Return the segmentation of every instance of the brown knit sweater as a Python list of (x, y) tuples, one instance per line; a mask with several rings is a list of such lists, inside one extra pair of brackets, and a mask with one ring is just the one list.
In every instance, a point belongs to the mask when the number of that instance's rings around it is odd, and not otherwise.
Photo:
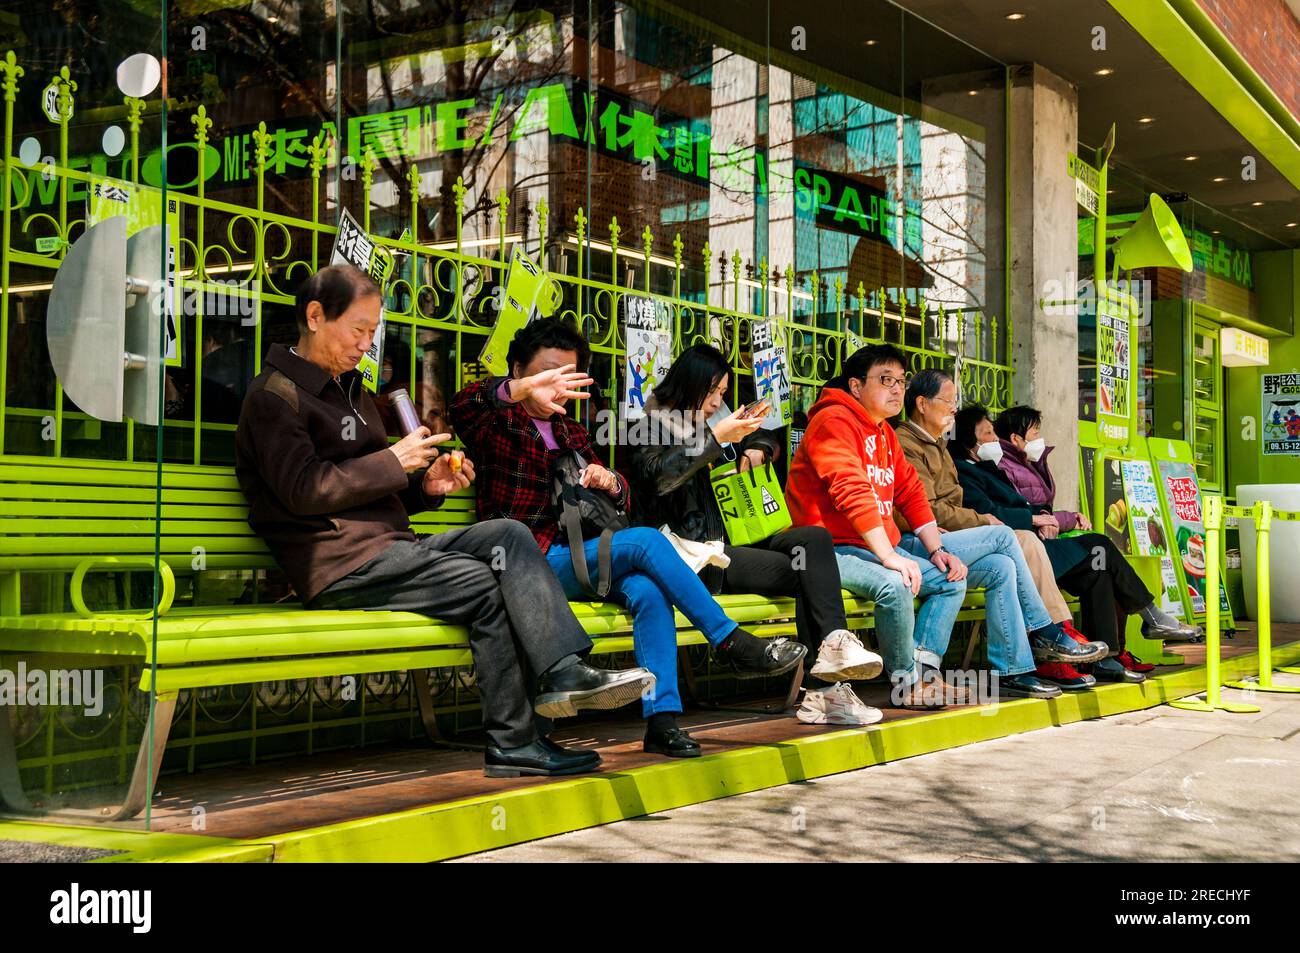
[(413, 540), (408, 514), (442, 505), (442, 497), (426, 497), (420, 488), (421, 474), (407, 475), (390, 447), (381, 417), (355, 370), (334, 379), (328, 372), (278, 344), (271, 347), (262, 371), (253, 381), (244, 400), (236, 436), (236, 475), (249, 504), (249, 524), (266, 542), (277, 562), (287, 572), (300, 598), (307, 603), (329, 585), (365, 564), (396, 540)]

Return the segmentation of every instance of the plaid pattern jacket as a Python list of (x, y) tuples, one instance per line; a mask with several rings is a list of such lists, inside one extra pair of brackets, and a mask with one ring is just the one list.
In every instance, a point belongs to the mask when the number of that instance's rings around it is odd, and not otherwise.
[[(457, 436), (462, 440), (476, 471), (476, 504), (478, 519), (510, 518), (521, 521), (531, 530), (544, 554), (560, 532), (557, 517), (551, 501), (553, 462), (562, 452), (575, 451), (588, 461), (603, 462), (587, 430), (572, 417), (556, 414), (550, 418), (558, 450), (550, 450), (522, 404), (501, 401), (497, 392), (504, 378), (496, 377), (473, 382), (454, 395), (449, 413)], [(626, 507), (631, 499), (627, 480), (615, 471), (621, 490), (620, 502)]]

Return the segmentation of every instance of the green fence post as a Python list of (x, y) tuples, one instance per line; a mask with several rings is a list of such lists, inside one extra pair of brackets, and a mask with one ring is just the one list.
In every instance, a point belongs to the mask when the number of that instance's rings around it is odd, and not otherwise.
[(1206, 712), (1222, 710), (1234, 713), (1256, 713), (1261, 709), (1254, 705), (1221, 701), (1220, 693), (1220, 613), (1219, 590), (1220, 580), (1219, 551), (1223, 522), (1223, 497), (1206, 495), (1205, 501), (1206, 555), (1207, 559), (1206, 612), (1207, 619), (1206, 658), (1207, 686), (1204, 699), (1188, 698), (1172, 701), (1171, 707), (1187, 710)]
[[(3, 145), (4, 189), (2, 210), (3, 222), (0, 226), (0, 239), (3, 243), (0, 253), (0, 285), (4, 293), (0, 295), (0, 374), (8, 367), (9, 297), (9, 280), (13, 185), (14, 168), (13, 161), (13, 111), (19, 80), (25, 71), (18, 65), (13, 51), (9, 50), (0, 62), (0, 72), (3, 76), (5, 120)], [(3, 452), (7, 413), (7, 388), (0, 386), (0, 452)]]

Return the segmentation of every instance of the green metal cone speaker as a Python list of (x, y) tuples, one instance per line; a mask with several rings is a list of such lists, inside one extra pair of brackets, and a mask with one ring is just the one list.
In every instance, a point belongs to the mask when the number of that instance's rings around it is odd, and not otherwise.
[(1138, 220), (1112, 246), (1115, 264), (1124, 271), (1139, 268), (1176, 266), (1187, 273), (1193, 270), (1192, 255), (1185, 236), (1174, 214), (1165, 201), (1153, 193), (1146, 208)]

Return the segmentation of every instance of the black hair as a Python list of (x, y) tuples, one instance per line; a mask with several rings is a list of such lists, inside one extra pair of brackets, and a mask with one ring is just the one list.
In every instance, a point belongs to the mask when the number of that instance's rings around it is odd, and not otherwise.
[(730, 371), (724, 356), (717, 348), (707, 344), (698, 344), (687, 349), (680, 354), (653, 392), (656, 403), (665, 408), (680, 411), (692, 411), (700, 409), (708, 395)]
[(976, 429), (980, 422), (990, 418), (987, 408), (980, 404), (972, 404), (961, 408), (955, 415), (954, 435), (953, 442), (963, 450), (973, 449), (977, 444)]
[(865, 379), (873, 368), (877, 366), (896, 363), (906, 371), (907, 363), (905, 356), (899, 348), (892, 344), (882, 342), (864, 346), (845, 359), (841, 366), (841, 374), (825, 383), (827, 387), (833, 387), (851, 393), (848, 383), (849, 379)]
[(572, 320), (556, 316), (532, 321), (517, 332), (510, 344), (507, 353), (507, 363), (512, 373), (516, 363), (526, 367), (538, 351), (550, 348), (577, 352), (577, 370), (586, 371), (590, 360), (590, 348), (586, 339)]
[(366, 273), (350, 264), (337, 264), (322, 268), (302, 282), (296, 293), (296, 318), (300, 333), (307, 330), (307, 307), (312, 300), (320, 303), (326, 322), (335, 320), (348, 310), (357, 299), (381, 295), (381, 289)]
[(1013, 434), (1024, 438), (1028, 430), (1034, 426), (1041, 426), (1043, 416), (1039, 410), (1024, 405), (1020, 405), (1003, 410), (994, 422), (994, 430), (1000, 438), (1009, 441)]
[(942, 370), (931, 368), (920, 371), (913, 376), (906, 390), (904, 397), (904, 407), (910, 419), (915, 413), (917, 400), (921, 398), (933, 399), (937, 396), (944, 383), (952, 380), (951, 376)]

